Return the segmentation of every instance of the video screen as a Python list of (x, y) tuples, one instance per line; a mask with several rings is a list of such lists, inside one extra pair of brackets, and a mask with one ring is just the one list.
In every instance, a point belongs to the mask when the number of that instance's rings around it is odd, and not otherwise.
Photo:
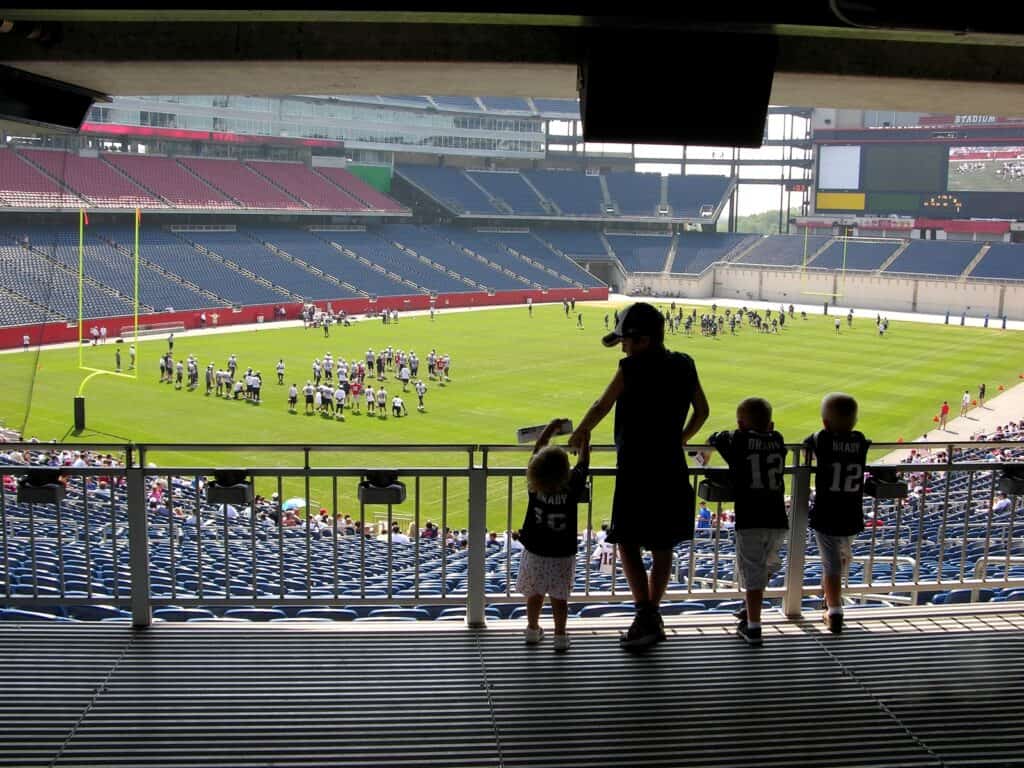
[(918, 192), (932, 194), (941, 192), (946, 181), (947, 147), (939, 144), (894, 143), (890, 144), (868, 144), (863, 147), (861, 178), (863, 191), (871, 192)]
[(974, 147), (950, 147), (949, 152), (948, 175), (948, 187), (949, 191), (1010, 192), (1024, 192), (1024, 146), (976, 146)]

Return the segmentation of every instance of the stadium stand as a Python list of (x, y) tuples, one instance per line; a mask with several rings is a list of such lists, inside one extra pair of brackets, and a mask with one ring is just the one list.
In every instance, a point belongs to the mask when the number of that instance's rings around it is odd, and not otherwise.
[(481, 111), (481, 106), (474, 97), (452, 96), (433, 96), (432, 99), (438, 108), (443, 110), (464, 111)]
[(954, 276), (961, 274), (981, 249), (983, 243), (975, 242), (961, 242), (913, 240), (904, 252), (887, 268), (885, 272), (933, 274)]
[(701, 217), (701, 209), (705, 206), (718, 207), (729, 190), (731, 182), (729, 177), (710, 175), (674, 175), (668, 175), (668, 201), (673, 217)]
[(427, 96), (417, 95), (382, 95), (378, 97), (382, 103), (393, 103), (402, 106), (413, 106), (421, 108), (429, 108), (431, 104)]
[(749, 264), (791, 266), (800, 265), (808, 258), (828, 242), (831, 236), (808, 236), (805, 241), (805, 236), (787, 235), (775, 235), (761, 239), (754, 248), (737, 259), (737, 263)]
[(713, 263), (723, 260), (729, 253), (746, 239), (747, 235), (736, 233), (685, 233), (678, 236), (676, 254), (671, 272), (675, 274), (699, 274)]
[[(895, 239), (887, 243), (883, 242), (858, 242), (853, 240), (846, 242), (845, 253), (845, 268), (852, 270), (878, 270), (885, 262), (903, 243)], [(843, 268), (844, 262), (844, 245), (842, 240), (836, 240), (815, 259), (809, 266), (816, 268), (837, 269)]]
[[(202, 531), (191, 520), (179, 520), (180, 540), (172, 542), (167, 535), (167, 516), (159, 510), (148, 512), (152, 596), (195, 598), (202, 578), (202, 597), (306, 597), (312, 595), (308, 605), (263, 605), (291, 617), (304, 610), (324, 611), (316, 602), (333, 603), (335, 593), (353, 600), (340, 614), (321, 617), (347, 621), (396, 607), (373, 604), (372, 598), (393, 595), (413, 602), (418, 597), (466, 594), (468, 574), (468, 548), (443, 549), (439, 540), (421, 538), (414, 546), (351, 535), (338, 536), (299, 524), (253, 528), (247, 518), (225, 519), (225, 509), (197, 498), (189, 477), (172, 480), (175, 503), (187, 510), (202, 509)], [(894, 501), (865, 499), (865, 511), (882, 525), (870, 526), (853, 541), (849, 583), (892, 583), (897, 596), (903, 583), (941, 579), (953, 582), (980, 569), (991, 584), (978, 593), (981, 601), (1019, 601), (1024, 590), (997, 586), (1006, 573), (1019, 579), (1024, 567), (1009, 560), (1000, 543), (1009, 534), (1019, 536), (1024, 529), (1011, 502), (991, 504), (998, 472), (936, 473), (897, 508)], [(53, 509), (44, 504), (31, 509), (8, 494), (3, 501), (8, 539), (5, 577), (13, 595), (56, 597), (63, 591), (92, 591), (98, 598), (123, 596), (129, 588), (130, 552), (110, 541), (111, 522), (123, 538), (128, 519), (126, 491), (121, 487), (84, 489), (80, 480), (70, 481), (62, 508), (65, 542), (55, 542), (58, 523)], [(694, 542), (679, 551), (687, 555), (692, 548), (695, 577), (734, 581), (734, 538), (727, 530), (718, 537), (698, 527)], [(501, 537), (485, 553), (488, 593), (502, 595), (517, 573), (522, 552), (507, 551)], [(585, 542), (579, 541), (573, 590), (608, 591), (613, 577), (601, 572), (598, 558), (587, 560)], [(40, 620), (119, 618), (115, 608), (87, 611), (58, 604), (38, 607), (22, 604), (20, 608), (41, 612)], [(962, 450), (956, 458), (966, 462), (1011, 461), (1024, 457), (1024, 449), (988, 449), (981, 444)], [(175, 621), (223, 616), (232, 606), (212, 605), (198, 608), (159, 608), (160, 618)], [(732, 611), (739, 603), (717, 599), (670, 602), (670, 613)], [(399, 613), (419, 620), (444, 619), (465, 609), (423, 605)], [(807, 544), (804, 582), (812, 586), (820, 582), (821, 567), (813, 538)], [(39, 451), (11, 454), (0, 451), (0, 465), (45, 464), (49, 458)], [(522, 602), (510, 601), (489, 605), (489, 619), (521, 617)], [(968, 599), (954, 584), (930, 595), (934, 603), (956, 603)], [(569, 604), (573, 616), (604, 615), (616, 609)], [(1018, 424), (982, 438), (1001, 441), (1021, 438)], [(915, 463), (943, 462), (942, 453), (909, 459)], [(246, 620), (265, 620), (270, 614), (238, 614)], [(62, 451), (68, 464), (75, 458), (71, 451)], [(686, 588), (673, 579), (669, 589)], [(782, 586), (781, 573), (770, 586)], [(912, 473), (907, 479), (913, 487), (918, 481)], [(615, 587), (626, 587), (620, 574)], [(813, 598), (805, 607), (819, 607)]]
[(596, 217), (605, 215), (603, 195), (599, 177), (568, 171), (534, 170), (522, 173), (539, 190), (542, 195), (556, 205), (562, 214), (569, 216), (581, 216)]
[(461, 169), (448, 167), (420, 166), (396, 166), (395, 172), (446, 207), (458, 213), (471, 214), (494, 214), (505, 213), (495, 207), (485, 193), (470, 181)]
[[(192, 247), (188, 242), (196, 232), (182, 233), (180, 237), (161, 231), (147, 231), (141, 240), (140, 247), (141, 257), (189, 282), (202, 287), (232, 304), (240, 305), (274, 303), (280, 302), (285, 299), (281, 294), (229, 267)], [(128, 229), (118, 231), (111, 236), (124, 245), (132, 242), (132, 234)]]
[(301, 163), (289, 162), (247, 161), (247, 166), (269, 180), (295, 198), (305, 203), (309, 208), (328, 211), (351, 212), (365, 211), (367, 206), (340, 189), (330, 182)]
[(136, 208), (167, 207), (167, 203), (155, 197), (97, 157), (86, 157), (68, 152), (51, 150), (24, 149), (19, 151), (21, 155), (94, 205), (102, 207)]
[(236, 160), (231, 160), (189, 157), (179, 158), (178, 162), (209, 184), (246, 208), (263, 209), (298, 209), (307, 210), (307, 206), (284, 193), (266, 179)]
[(560, 275), (554, 275), (509, 252), (500, 242), (488, 233), (482, 233), (462, 227), (444, 225), (436, 227), (436, 231), (448, 240), (467, 248), (489, 260), (525, 278), (536, 285), (547, 288), (565, 288), (571, 285), (570, 281)]
[[(0, 284), (17, 298), (22, 298), (66, 319), (78, 318), (78, 286), (77, 273), (57, 266), (55, 262), (48, 259), (33, 250), (13, 245), (0, 245)], [(131, 315), (133, 311), (132, 303), (102, 290), (91, 282), (83, 284), (83, 314), (87, 317), (110, 317)]]
[(494, 268), (454, 246), (436, 233), (407, 224), (389, 224), (382, 229), (382, 236), (394, 243), (399, 243), (421, 255), (489, 289), (496, 290), (520, 290), (529, 287), (527, 284)]
[(609, 194), (621, 215), (656, 216), (660, 202), (662, 178), (661, 174), (645, 173), (610, 173), (605, 176)]
[(386, 195), (345, 169), (329, 167), (315, 167), (315, 172), (325, 177), (349, 195), (360, 201), (368, 208), (372, 210), (395, 212), (402, 212), (407, 210), (404, 206)]
[(101, 156), (103, 160), (118, 168), (150, 192), (166, 200), (175, 206), (189, 208), (212, 208), (237, 209), (238, 205), (223, 194), (187, 171), (172, 158), (119, 153), (106, 153)]
[(550, 244), (570, 258), (584, 258), (594, 260), (611, 258), (597, 230), (590, 230), (555, 227), (534, 230), (534, 234), (543, 241)]
[(494, 215), (507, 213), (494, 205), (488, 195), (473, 183), (460, 168), (421, 166), (396, 166), (396, 172), (442, 205), (459, 214), (487, 214)]
[[(84, 275), (98, 281), (115, 290), (131, 302), (134, 296), (134, 258), (130, 256), (134, 235), (133, 229), (123, 227), (106, 227), (92, 226), (84, 239), (83, 258)], [(144, 263), (139, 264), (139, 303), (156, 311), (171, 307), (181, 310), (217, 306), (217, 301), (162, 273)], [(79, 259), (79, 235), (77, 231), (40, 228), (30, 231), (33, 247), (65, 265), (71, 271), (77, 274)], [(112, 246), (111, 242), (119, 244), (122, 250)]]
[(533, 113), (533, 110), (524, 98), (516, 98), (484, 96), (480, 97), (480, 101), (487, 111), (497, 111), (516, 112)]
[(0, 286), (0, 326), (9, 327), (24, 325), (33, 325), (43, 322), (61, 320), (60, 316), (47, 310), (45, 307), (34, 304), (10, 293)]
[(326, 241), (336, 243), (388, 271), (399, 275), (432, 292), (467, 292), (475, 289), (471, 286), (441, 270), (398, 248), (384, 237), (375, 232), (365, 231), (315, 232), (315, 234)]
[(579, 114), (579, 104), (577, 100), (561, 99), (553, 99), (533, 98), (532, 100), (536, 108), (543, 113), (558, 113), (575, 116)]
[(0, 147), (0, 203), (6, 206), (19, 207), (74, 207), (81, 206), (83, 201), (65, 189), (51, 178), (42, 173), (23, 159), (13, 150)]
[(507, 204), (512, 210), (512, 214), (525, 216), (538, 215), (550, 215), (551, 211), (544, 207), (543, 203), (534, 191), (524, 180), (519, 172), (511, 172), (467, 171), (469, 176), (488, 191), (492, 196)]
[(1000, 243), (993, 243), (986, 254), (970, 273), (970, 277), (1008, 279), (1024, 280), (1024, 246), (1018, 244)]
[(585, 287), (603, 287), (604, 284), (572, 260), (554, 251), (531, 233), (525, 232), (513, 233), (507, 232), (487, 233), (507, 248), (511, 249), (534, 261), (542, 264), (553, 269), (560, 274)]
[(672, 243), (672, 237), (667, 235), (648, 235), (614, 234), (609, 233), (606, 236), (619, 260), (627, 270), (635, 272), (662, 272)]
[(379, 272), (359, 261), (340, 252), (326, 241), (308, 231), (291, 228), (255, 228), (250, 231), (260, 240), (271, 243), (295, 257), (345, 282), (370, 295), (387, 296), (414, 293), (415, 289)]
[[(220, 232), (194, 231), (182, 234), (190, 241), (197, 243), (295, 295), (308, 299), (327, 299), (351, 297), (359, 295), (344, 287), (328, 281), (284, 257), (272, 253), (268, 248), (241, 232)], [(275, 300), (281, 300), (279, 295)]]

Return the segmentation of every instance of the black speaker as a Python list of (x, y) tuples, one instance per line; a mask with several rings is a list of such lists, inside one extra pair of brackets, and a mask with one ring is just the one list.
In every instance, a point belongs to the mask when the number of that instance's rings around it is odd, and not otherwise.
[(76, 396), (74, 399), (74, 428), (76, 432), (82, 432), (86, 427), (85, 404), (85, 398), (82, 396)]
[(737, 34), (685, 31), (620, 30), (613, 32), (598, 30), (588, 36), (579, 75), (579, 87), (584, 140), (594, 142), (761, 147), (777, 54), (777, 40), (773, 35)]
[(94, 101), (111, 101), (104, 94), (14, 68), (0, 65), (0, 119), (71, 131), (78, 131)]

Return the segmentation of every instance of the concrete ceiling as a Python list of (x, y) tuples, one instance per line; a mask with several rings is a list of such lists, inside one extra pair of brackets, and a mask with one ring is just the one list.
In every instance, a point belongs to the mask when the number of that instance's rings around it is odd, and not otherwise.
[[(548, 3), (544, 14), (527, 5), (515, 13), (477, 13), (410, 10), (372, 11), (349, 7), (328, 12), (300, 6), (284, 10), (257, 3), (245, 11), (181, 8), (152, 11), (54, 6), (0, 10), (0, 18), (13, 19), (13, 29), (0, 36), (0, 62), (111, 95), (204, 94), (426, 94), (576, 97), (577, 66), (595, 46), (599, 56), (643, 56), (653, 40), (693, 31), (750, 32), (776, 36), (778, 48), (771, 102), (786, 105), (1014, 115), (1024, 115), (1024, 29), (958, 18), (952, 21), (926, 16), (918, 28), (863, 28), (870, 18), (850, 18), (872, 3), (835, 1), (794, 4), (736, 4), (679, 15), (653, 13), (625, 18), (579, 15), (578, 3)], [(664, 78), (666, 102), (677, 96), (699, 106), (701, 89), (715, 88), (723, 69), (764, 66), (765, 62), (746, 61), (743, 48), (726, 46), (704, 71), (686, 74), (664, 67), (651, 72), (651, 78)], [(46, 44), (26, 37), (33, 31), (51, 39)]]

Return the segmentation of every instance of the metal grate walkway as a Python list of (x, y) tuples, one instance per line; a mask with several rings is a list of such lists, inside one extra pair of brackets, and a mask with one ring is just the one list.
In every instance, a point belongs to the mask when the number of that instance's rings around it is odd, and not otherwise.
[(198, 623), (157, 625), (139, 634), (124, 625), (0, 625), (0, 766), (532, 766), (800, 766), (1024, 766), (1024, 613), (973, 605), (946, 608), (940, 613), (895, 609), (850, 612), (846, 634), (833, 638), (811, 622), (766, 624), (765, 647), (751, 650), (734, 638), (728, 617), (671, 618), (668, 641), (644, 657), (622, 654), (614, 641), (622, 619), (572, 624), (573, 646), (567, 656), (522, 645), (520, 631), (494, 627), (479, 633), (433, 623), (382, 625)]

